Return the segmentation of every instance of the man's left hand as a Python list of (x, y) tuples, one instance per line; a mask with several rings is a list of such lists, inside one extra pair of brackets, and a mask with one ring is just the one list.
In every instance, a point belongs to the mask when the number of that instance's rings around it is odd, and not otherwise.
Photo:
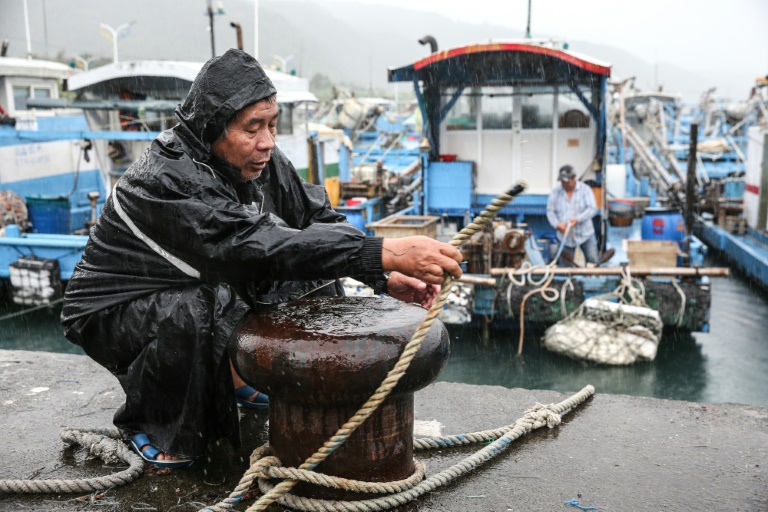
[(394, 298), (409, 303), (416, 303), (425, 308), (429, 308), (439, 293), (440, 287), (439, 285), (428, 284), (418, 279), (407, 276), (398, 272), (392, 272), (387, 283), (387, 293)]

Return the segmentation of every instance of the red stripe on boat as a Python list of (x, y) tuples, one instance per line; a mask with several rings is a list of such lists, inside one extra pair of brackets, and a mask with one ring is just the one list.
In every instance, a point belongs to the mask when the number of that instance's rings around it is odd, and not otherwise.
[(610, 66), (604, 66), (584, 60), (562, 50), (533, 45), (514, 43), (491, 43), (473, 45), (441, 51), (416, 62), (413, 66), (414, 70), (418, 70), (436, 62), (463, 55), (485, 52), (510, 51), (515, 51), (545, 55), (554, 57), (579, 67), (593, 73), (610, 76)]
[(759, 186), (751, 184), (745, 184), (745, 191), (748, 192), (758, 195), (759, 195), (760, 189), (759, 191)]

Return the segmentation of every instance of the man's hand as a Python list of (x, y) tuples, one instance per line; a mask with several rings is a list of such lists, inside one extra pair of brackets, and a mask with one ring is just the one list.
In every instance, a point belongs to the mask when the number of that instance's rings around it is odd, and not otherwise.
[(565, 223), (561, 223), (557, 225), (557, 230), (562, 233), (565, 233), (567, 226), (567, 224)]
[(392, 272), (387, 283), (387, 293), (392, 297), (407, 303), (416, 303), (427, 309), (431, 307), (440, 290), (440, 286), (432, 284), (428, 284), (420, 280), (406, 276), (398, 272)]
[(429, 284), (442, 284), (445, 272), (457, 279), (463, 274), (459, 265), (463, 258), (461, 252), (450, 244), (440, 242), (424, 236), (414, 236), (402, 238), (383, 239), (382, 264), (383, 270), (398, 272), (425, 282)]
[(572, 218), (568, 223), (569, 227), (571, 227), (575, 226), (578, 222), (576, 218)]

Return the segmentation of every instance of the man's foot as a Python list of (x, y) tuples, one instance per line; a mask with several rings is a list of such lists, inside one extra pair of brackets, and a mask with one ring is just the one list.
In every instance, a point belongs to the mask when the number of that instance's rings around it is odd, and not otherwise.
[(601, 256), (599, 264), (601, 265), (609, 261), (615, 254), (615, 249), (611, 248), (605, 251)]
[(152, 445), (145, 434), (137, 434), (131, 438), (130, 442), (132, 447), (141, 458), (147, 462), (154, 464), (157, 468), (168, 468), (172, 469), (186, 467), (192, 464), (194, 460), (188, 459), (182, 459), (162, 452)]
[(262, 410), (268, 409), (269, 405), (269, 399), (267, 395), (256, 390), (250, 386), (244, 385), (235, 390), (238, 403), (243, 407)]

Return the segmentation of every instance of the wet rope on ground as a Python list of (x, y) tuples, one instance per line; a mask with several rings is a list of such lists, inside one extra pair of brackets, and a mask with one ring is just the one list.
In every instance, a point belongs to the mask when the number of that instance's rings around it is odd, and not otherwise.
[[(437, 318), (449, 294), (453, 281), (452, 277), (446, 276), (438, 295), (421, 323), (406, 346), (396, 364), (375, 392), (357, 412), (319, 449), (302, 464), (299, 469), (312, 470), (345, 442), (348, 437), (370, 416), (387, 397), (403, 375), (418, 351), (424, 338)], [(453, 238), (450, 244), (458, 248), (489, 223), (503, 207), (526, 188), (527, 183), (522, 181), (505, 193), (501, 194), (490, 203), (487, 208)], [(286, 480), (267, 491), (247, 512), (263, 511), (291, 490), (296, 484), (296, 480)], [(236, 496), (234, 492), (224, 501), (241, 499), (246, 489)], [(227, 510), (215, 507), (210, 510)]]
[(423, 480), (425, 472), (423, 464), (416, 460), (416, 470), (410, 478), (395, 482), (367, 482), (350, 480), (292, 468), (279, 467), (280, 462), (266, 445), (256, 449), (251, 456), (251, 465), (230, 497), (216, 505), (203, 509), (207, 512), (223, 512), (232, 508), (256, 481), (265, 496), (274, 491), (277, 486), (268, 481), (272, 478), (287, 478), (352, 492), (378, 493), (386, 496), (362, 500), (349, 501), (327, 500), (301, 497), (285, 493), (276, 501), (280, 504), (297, 510), (312, 512), (322, 511), (367, 512), (386, 510), (412, 501), (427, 493), (452, 482), (503, 452), (512, 442), (533, 430), (544, 427), (554, 428), (561, 423), (563, 415), (588, 399), (595, 391), (593, 386), (589, 385), (567, 399), (556, 404), (543, 405), (538, 403), (512, 424), (496, 429), (457, 435), (429, 437), (414, 439), (414, 449), (419, 450), (448, 448), (490, 442), (487, 446), (448, 468)]
[(69, 444), (77, 444), (89, 450), (91, 454), (100, 458), (107, 463), (113, 463), (123, 461), (129, 464), (129, 468), (114, 474), (94, 478), (65, 480), (60, 479), (40, 480), (0, 480), (0, 493), (18, 494), (91, 492), (124, 485), (133, 481), (143, 472), (144, 464), (141, 458), (122, 442), (119, 432), (115, 429), (76, 429), (66, 428), (61, 431), (60, 435), (63, 441)]

